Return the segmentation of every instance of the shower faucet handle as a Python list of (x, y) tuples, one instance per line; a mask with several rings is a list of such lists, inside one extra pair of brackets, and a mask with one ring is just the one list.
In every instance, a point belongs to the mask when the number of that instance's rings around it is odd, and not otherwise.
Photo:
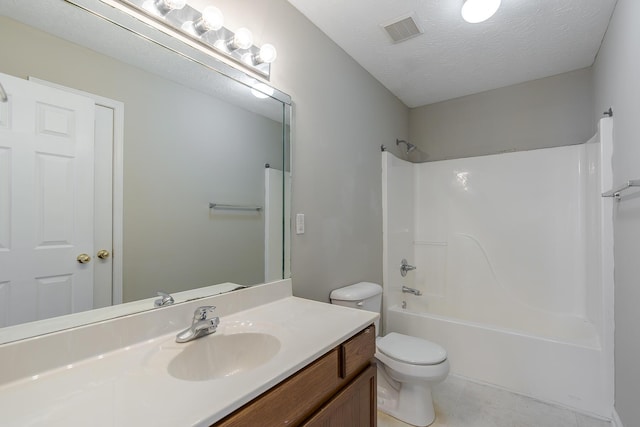
[(416, 269), (417, 267), (408, 264), (408, 263), (406, 259), (402, 259), (401, 264), (400, 270), (402, 278), (403, 277), (405, 277), (408, 271), (411, 271)]

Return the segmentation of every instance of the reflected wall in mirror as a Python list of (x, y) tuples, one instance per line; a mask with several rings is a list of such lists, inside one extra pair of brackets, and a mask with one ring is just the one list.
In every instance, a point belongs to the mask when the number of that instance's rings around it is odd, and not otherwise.
[[(211, 69), (219, 64), (188, 47), (180, 45), (146, 25), (107, 8), (104, 13), (130, 31), (63, 0), (11, 0), (0, 4), (0, 80), (9, 95), (9, 102), (0, 104), (0, 323), (2, 327), (154, 297), (157, 291), (173, 293), (229, 282), (242, 285), (252, 285), (289, 277), (288, 205), (290, 192), (289, 127), (290, 101), (280, 92), (278, 97), (255, 97), (250, 87)], [(106, 7), (97, 0), (82, 0), (83, 5), (98, 9)]]

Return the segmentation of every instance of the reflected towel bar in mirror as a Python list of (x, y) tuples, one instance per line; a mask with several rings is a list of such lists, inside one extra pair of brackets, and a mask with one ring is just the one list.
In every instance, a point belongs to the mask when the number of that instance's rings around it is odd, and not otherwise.
[(209, 209), (230, 210), (253, 211), (261, 211), (263, 208), (260, 206), (237, 205), (213, 203), (209, 203)]
[(629, 188), (634, 187), (640, 187), (640, 179), (635, 179), (637, 180), (629, 180), (625, 185), (613, 190), (607, 191), (609, 192), (602, 193), (602, 197), (613, 197), (619, 200), (621, 197), (621, 192)]

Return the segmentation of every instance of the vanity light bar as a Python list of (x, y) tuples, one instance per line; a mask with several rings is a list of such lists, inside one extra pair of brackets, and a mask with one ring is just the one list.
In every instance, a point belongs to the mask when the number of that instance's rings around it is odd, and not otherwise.
[(230, 59), (234, 63), (243, 67), (269, 80), (271, 64), (276, 58), (276, 49), (268, 43), (259, 48), (253, 44), (253, 38), (251, 32), (245, 28), (241, 28), (234, 32), (223, 26), (223, 15), (216, 7), (210, 6), (201, 11), (190, 6), (186, 0), (101, 0), (107, 3), (116, 3), (126, 6), (118, 8), (130, 14), (135, 16), (135, 12), (140, 12), (152, 20), (153, 24), (162, 24), (161, 30), (174, 36), (178, 35), (196, 43), (214, 57)]

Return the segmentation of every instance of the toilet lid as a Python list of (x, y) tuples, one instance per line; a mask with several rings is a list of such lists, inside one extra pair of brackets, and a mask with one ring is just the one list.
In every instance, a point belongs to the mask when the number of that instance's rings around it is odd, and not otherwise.
[(420, 338), (405, 335), (392, 332), (377, 340), (377, 349), (386, 355), (392, 358), (402, 362), (418, 365), (431, 365), (441, 363), (447, 358), (447, 354), (444, 348), (437, 344)]

